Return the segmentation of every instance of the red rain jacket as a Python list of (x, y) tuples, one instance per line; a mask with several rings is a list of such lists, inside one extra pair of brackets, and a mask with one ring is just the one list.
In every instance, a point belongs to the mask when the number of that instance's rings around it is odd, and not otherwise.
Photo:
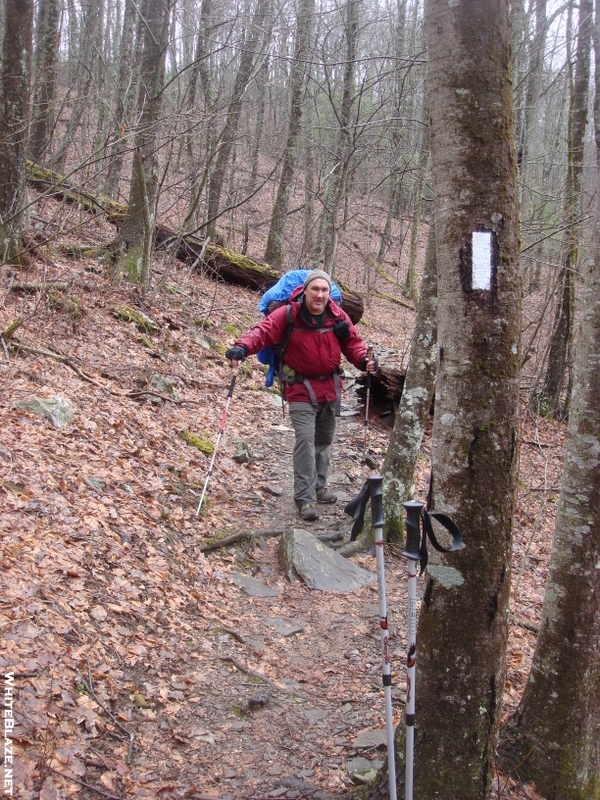
[[(367, 348), (347, 314), (330, 298), (322, 328), (310, 328), (299, 315), (301, 303), (293, 300), (302, 294), (302, 287), (298, 287), (291, 296), (293, 328), (284, 355), (284, 363), (299, 375), (309, 380), (318, 404), (336, 401), (336, 394), (333, 375), (339, 367), (342, 353), (358, 370), (364, 365)], [(267, 347), (282, 343), (286, 335), (286, 324), (287, 304), (277, 309), (252, 328), (234, 344), (245, 346), (250, 356)], [(309, 392), (300, 379), (286, 386), (286, 398), (288, 402), (311, 402)], [(333, 331), (334, 324), (344, 320), (349, 323), (350, 335), (341, 344)]]

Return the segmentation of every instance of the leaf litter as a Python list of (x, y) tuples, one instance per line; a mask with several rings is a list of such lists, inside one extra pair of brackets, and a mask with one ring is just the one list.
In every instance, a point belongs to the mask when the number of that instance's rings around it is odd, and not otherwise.
[[(26, 320), (11, 340), (10, 358), (2, 361), (1, 511), (2, 561), (2, 670), (15, 675), (15, 783), (20, 798), (321, 798), (341, 796), (352, 787), (347, 764), (360, 755), (380, 766), (386, 759), (379, 732), (384, 728), (376, 586), (369, 586), (348, 595), (315, 592), (285, 579), (278, 565), (278, 536), (259, 537), (261, 531), (299, 527), (291, 498), (293, 433), (277, 397), (263, 388), (264, 376), (253, 358), (241, 370), (200, 519), (194, 513), (211, 459), (180, 436), (182, 430), (215, 442), (231, 376), (222, 349), (258, 318), (256, 294), (181, 269), (170, 275), (176, 290), (144, 299), (131, 285), (110, 283), (95, 262), (54, 256), (33, 265), (27, 280), (45, 280), (36, 296), (7, 292), (0, 313), (2, 331), (18, 316)], [(517, 706), (531, 661), (543, 597), (564, 447), (564, 427), (530, 415), (524, 404), (505, 709), (506, 716)], [(342, 506), (357, 492), (363, 477), (364, 410), (355, 394), (348, 390), (334, 445), (331, 475), (339, 503), (326, 508), (311, 531), (332, 538), (349, 534)], [(396, 724), (403, 712), (406, 595), (404, 560), (390, 551), (386, 563)], [(413, 314), (380, 298), (371, 300), (359, 329), (380, 348), (408, 353)], [(73, 410), (72, 421), (60, 429), (17, 404), (35, 397), (61, 396)], [(67, 281), (84, 312), (76, 321), (48, 301), (48, 281)], [(143, 312), (157, 324), (156, 334), (141, 333), (133, 322), (116, 320), (110, 309), (124, 303)], [(373, 408), (369, 429), (369, 453), (380, 462), (390, 433)], [(494, 798), (536, 797), (534, 790), (498, 773), (494, 786)], [(274, 597), (253, 597), (237, 586), (232, 576), (241, 572), (257, 578), (274, 591)], [(252, 530), (254, 538), (208, 553), (201, 549), (208, 539)], [(249, 463), (236, 463), (234, 438), (244, 439), (252, 456)], [(428, 441), (417, 474), (420, 496), (426, 495)], [(375, 572), (373, 556), (354, 557), (360, 565)]]

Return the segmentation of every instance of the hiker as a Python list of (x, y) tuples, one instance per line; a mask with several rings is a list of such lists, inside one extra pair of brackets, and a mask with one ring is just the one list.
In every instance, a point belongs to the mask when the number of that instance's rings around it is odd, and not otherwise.
[(279, 308), (257, 324), (226, 351), (226, 357), (233, 367), (265, 347), (282, 344), (282, 364), (280, 377), (295, 434), (293, 457), (294, 479), (294, 500), (302, 520), (311, 521), (318, 519), (316, 504), (336, 503), (337, 497), (328, 491), (326, 486), (330, 449), (335, 430), (336, 418), (340, 412), (342, 386), (340, 360), (342, 354), (357, 368), (373, 374), (377, 373), (377, 359), (369, 358), (367, 348), (347, 314), (330, 297), (332, 278), (323, 270), (311, 270), (302, 284), (293, 291), (289, 303)]

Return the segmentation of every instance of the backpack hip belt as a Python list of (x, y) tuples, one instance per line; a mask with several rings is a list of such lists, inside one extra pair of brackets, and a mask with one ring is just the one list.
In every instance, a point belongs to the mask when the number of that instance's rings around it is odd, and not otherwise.
[(295, 379), (289, 382), (301, 381), (307, 389), (313, 407), (318, 407), (316, 396), (310, 381), (324, 381), (330, 378), (333, 378), (336, 396), (335, 405), (335, 416), (340, 416), (341, 410), (341, 385), (339, 368), (334, 372), (326, 375), (314, 376), (306, 376), (296, 374)]

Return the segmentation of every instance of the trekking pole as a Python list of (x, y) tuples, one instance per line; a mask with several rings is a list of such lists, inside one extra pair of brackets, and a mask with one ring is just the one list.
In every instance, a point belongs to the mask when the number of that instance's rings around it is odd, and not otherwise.
[(385, 579), (383, 528), (384, 524), (383, 507), (382, 476), (378, 474), (369, 477), (368, 481), (370, 488), (372, 523), (375, 535), (376, 555), (379, 596), (379, 608), (382, 654), (382, 680), (384, 688), (385, 701), (389, 788), (390, 800), (396, 800), (396, 779), (394, 745), (394, 729), (392, 709), (391, 682), (391, 674)]
[(232, 376), (225, 406), (221, 420), (220, 426), (208, 471), (195, 516), (197, 518), (200, 512), (212, 471), (220, 441), (224, 430), (226, 419), (234, 388), (239, 366), (232, 368)]
[(408, 560), (408, 616), (407, 657), (406, 661), (407, 671), (407, 692), (405, 709), (406, 723), (406, 758), (405, 781), (405, 800), (412, 800), (413, 796), (414, 768), (414, 744), (416, 705), (416, 643), (417, 621), (417, 566), (420, 560), (421, 536), (420, 532), (421, 514), (424, 504), (418, 501), (408, 501), (403, 504), (407, 514), (405, 526), (406, 546), (403, 554)]
[[(371, 373), (367, 371), (366, 386), (365, 415), (364, 424), (364, 436), (363, 459), (363, 473), (362, 478), (364, 484), (366, 472), (366, 462), (368, 446), (369, 418), (369, 411), (371, 387)], [(369, 345), (366, 356), (367, 363), (373, 359), (373, 347)]]

